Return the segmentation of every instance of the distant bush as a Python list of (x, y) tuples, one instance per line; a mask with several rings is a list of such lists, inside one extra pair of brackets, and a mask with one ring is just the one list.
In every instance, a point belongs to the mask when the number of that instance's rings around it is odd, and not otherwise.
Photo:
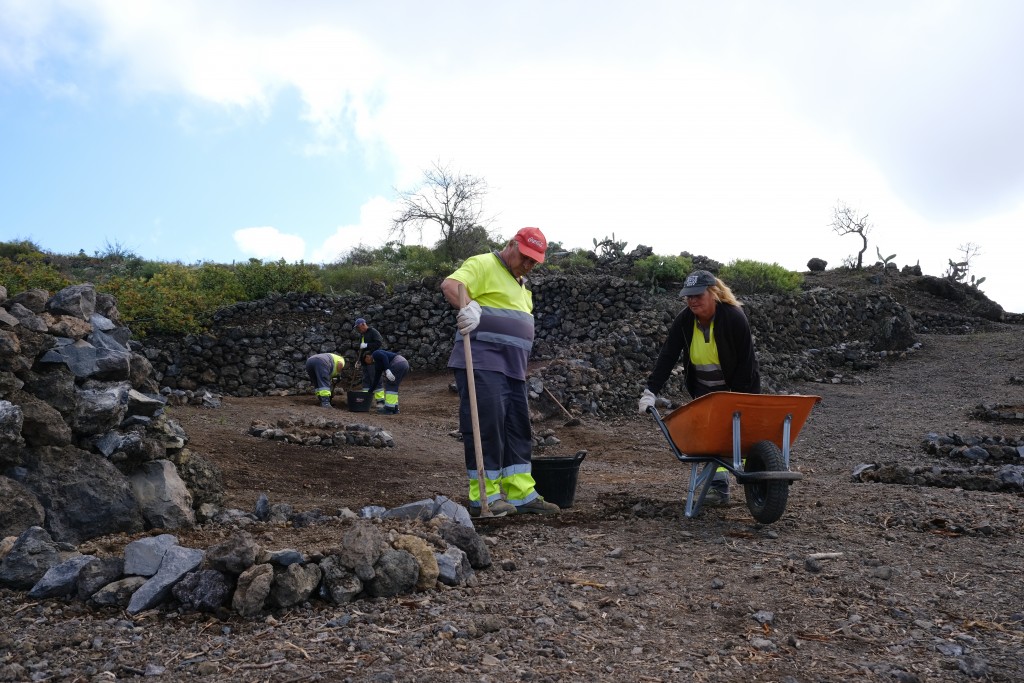
[(443, 277), (457, 270), (459, 264), (447, 258), (441, 249), (415, 245), (407, 245), (396, 242), (390, 242), (378, 248), (356, 247), (335, 264), (325, 266), (319, 276), (325, 290), (334, 293), (370, 293), (379, 291), (381, 283), (390, 288), (399, 283), (414, 281), (429, 277)]
[(326, 266), (320, 274), (321, 283), (325, 291), (337, 295), (350, 294), (370, 294), (379, 283), (395, 282), (392, 277), (394, 268), (386, 264), (368, 264), (366, 265)]
[(123, 320), (138, 338), (153, 334), (184, 334), (198, 332), (205, 328), (216, 310), (243, 301), (264, 298), (273, 292), (318, 293), (323, 289), (318, 267), (306, 264), (288, 264), (282, 261), (264, 264), (257, 259), (238, 265), (207, 263), (191, 266), (174, 263), (163, 264), (150, 278), (114, 276), (97, 285), (97, 290), (115, 295)]
[(12, 242), (0, 242), (0, 283), (6, 287), (10, 296), (35, 288), (43, 289), (53, 293), (72, 283), (50, 261), (48, 255), (42, 252), (33, 242), (26, 240)]
[(683, 281), (693, 269), (693, 262), (689, 257), (681, 256), (664, 256), (653, 254), (637, 261), (634, 265), (634, 274), (638, 280), (646, 284), (653, 290), (664, 287), (670, 283)]
[(178, 264), (168, 264), (149, 279), (115, 277), (97, 288), (101, 291), (109, 293), (116, 297), (123, 320), (136, 337), (144, 337), (150, 334), (183, 334), (200, 332), (208, 323), (213, 312), (218, 308), (232, 302), (230, 298), (200, 287), (199, 269)]
[(803, 280), (803, 275), (786, 269), (775, 263), (769, 264), (751, 260), (734, 260), (721, 269), (717, 276), (738, 293), (754, 294), (767, 293), (785, 293), (799, 290)]
[(254, 258), (245, 263), (231, 266), (244, 293), (243, 297), (237, 300), (256, 300), (264, 298), (273, 293), (319, 293), (323, 291), (323, 285), (320, 279), (319, 267), (313, 264), (306, 264), (302, 262), (291, 264), (282, 259), (278, 261), (264, 263)]
[(549, 247), (545, 262), (539, 267), (542, 272), (555, 272), (576, 273), (589, 271), (595, 269), (597, 256), (594, 252), (580, 249), (574, 249), (570, 251)]
[(42, 255), (42, 251), (39, 246), (30, 240), (16, 240), (9, 242), (0, 242), (0, 258), (8, 259), (13, 261), (21, 257), (27, 256)]

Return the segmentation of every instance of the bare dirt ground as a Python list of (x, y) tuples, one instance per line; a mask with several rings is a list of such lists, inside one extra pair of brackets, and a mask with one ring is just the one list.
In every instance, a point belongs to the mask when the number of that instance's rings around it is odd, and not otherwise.
[[(319, 602), (255, 619), (153, 611), (132, 617), (58, 601), (30, 602), (21, 594), (0, 591), (0, 680), (113, 680), (145, 675), (160, 680), (528, 681), (1024, 681), (1024, 495), (852, 482), (851, 470), (863, 462), (941, 465), (920, 448), (926, 432), (1021, 437), (1022, 426), (976, 421), (971, 412), (981, 402), (1024, 405), (1024, 387), (1007, 380), (1024, 372), (1024, 326), (999, 330), (963, 336), (924, 336), (921, 350), (859, 377), (860, 384), (803, 384), (798, 391), (822, 396), (793, 449), (793, 466), (806, 476), (793, 485), (785, 515), (772, 526), (755, 523), (734, 483), (732, 504), (687, 520), (682, 511), (688, 467), (677, 462), (651, 419), (635, 415), (565, 427), (563, 417), (534, 426), (553, 429), (562, 443), (544, 454), (568, 456), (585, 449), (574, 506), (556, 517), (514, 516), (481, 525), (495, 561), (470, 588), (443, 588), (402, 598), (362, 600), (342, 608)], [(190, 447), (212, 458), (224, 471), (228, 506), (251, 511), (260, 493), (301, 510), (394, 506), (439, 494), (466, 500), (461, 444), (448, 434), (456, 428), (457, 397), (448, 390), (449, 376), (412, 374), (402, 386), (402, 413), (396, 417), (334, 410), (333, 418), (384, 426), (395, 436), (396, 448), (313, 448), (263, 440), (245, 434), (252, 420), (291, 415), (308, 420), (323, 415), (310, 396), (226, 398), (218, 409), (171, 408), (191, 438)], [(336, 545), (343, 528), (324, 525), (310, 528), (257, 527), (253, 530), (263, 547), (311, 550)], [(178, 534), (182, 544), (205, 548), (223, 532), (208, 528)]]

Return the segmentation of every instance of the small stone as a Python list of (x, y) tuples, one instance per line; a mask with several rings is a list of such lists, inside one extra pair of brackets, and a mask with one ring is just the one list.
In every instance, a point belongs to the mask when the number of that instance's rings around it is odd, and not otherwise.
[(894, 571), (892, 567), (886, 566), (880, 566), (874, 568), (871, 573), (872, 577), (888, 581), (893, 577)]

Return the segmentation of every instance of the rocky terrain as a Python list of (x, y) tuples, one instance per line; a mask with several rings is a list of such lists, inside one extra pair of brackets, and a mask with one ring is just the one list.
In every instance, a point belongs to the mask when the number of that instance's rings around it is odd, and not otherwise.
[[(951, 323), (918, 333), (916, 346), (903, 353), (855, 359), (809, 381), (790, 380), (792, 391), (822, 396), (794, 446), (792, 466), (805, 477), (793, 485), (783, 519), (768, 526), (754, 522), (735, 484), (732, 504), (687, 519), (682, 512), (688, 468), (677, 462), (649, 416), (539, 412), (534, 431), (546, 440), (535, 456), (570, 456), (586, 450), (572, 507), (556, 517), (510, 517), (475, 524), (491, 560), (465, 580), (386, 597), (365, 594), (342, 606), (315, 597), (282, 609), (271, 604), (247, 617), (232, 609), (202, 611), (174, 601), (140, 611), (90, 605), (75, 598), (34, 598), (22, 590), (0, 589), (0, 680), (249, 680), (484, 681), (514, 680), (717, 681), (1014, 681), (1024, 679), (1024, 590), (1021, 586), (1024, 437), (1024, 325), (993, 322), (918, 289), (892, 292), (918, 318)], [(457, 401), (446, 373), (414, 371), (402, 386), (402, 414), (391, 416), (320, 409), (309, 395), (231, 397), (206, 405), (168, 405), (165, 413), (187, 433), (188, 448), (215, 464), (225, 485), (218, 509), (241, 511), (222, 519), (201, 517), (197, 527), (107, 535), (78, 544), (78, 552), (119, 557), (130, 543), (172, 533), (182, 547), (210, 550), (245, 531), (266, 555), (294, 550), (313, 558), (330, 556), (357, 527), (429, 538), (439, 535), (437, 523), (354, 519), (365, 506), (395, 507), (436, 496), (465, 499), (461, 444), (453, 438)], [(352, 432), (385, 430), (394, 445), (331, 442), (330, 446), (267, 436), (253, 425), (313, 426), (325, 420), (353, 426)], [(267, 504), (308, 512), (304, 522), (256, 513)]]

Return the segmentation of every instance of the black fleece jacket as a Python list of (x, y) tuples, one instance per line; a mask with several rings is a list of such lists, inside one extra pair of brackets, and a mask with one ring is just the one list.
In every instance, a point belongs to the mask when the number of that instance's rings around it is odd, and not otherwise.
[[(714, 335), (720, 363), (728, 391), (761, 394), (759, 370), (748, 321), (740, 307), (717, 301), (714, 319)], [(683, 356), (686, 389), (694, 399), (708, 392), (697, 384), (692, 362), (689, 356), (689, 349), (693, 334), (695, 317), (690, 308), (684, 308), (674, 320), (654, 368), (647, 380), (647, 388), (657, 395), (663, 387), (678, 360)]]

